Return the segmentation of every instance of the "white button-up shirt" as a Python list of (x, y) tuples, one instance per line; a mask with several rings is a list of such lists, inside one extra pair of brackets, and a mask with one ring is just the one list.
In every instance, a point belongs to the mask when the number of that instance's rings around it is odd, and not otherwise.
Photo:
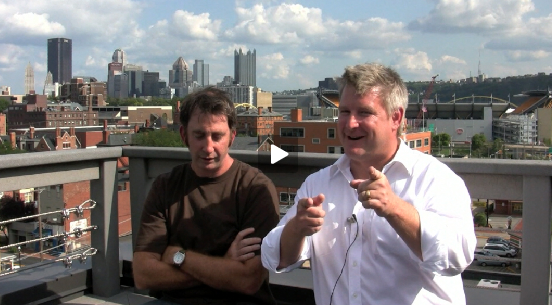
[[(353, 178), (350, 169), (350, 160), (345, 154), (332, 165), (309, 176), (298, 191), (295, 204), (300, 198), (313, 197), (321, 193), (326, 196), (322, 206), (326, 213), (321, 231), (306, 238), (299, 260), (289, 267), (277, 270), (280, 258), (280, 238), (285, 224), (296, 215), (296, 204), (287, 212), (278, 225), (263, 239), (261, 251), (263, 267), (275, 272), (288, 272), (298, 267), (306, 260), (311, 259), (315, 300), (317, 304), (329, 304), (334, 285), (337, 283), (331, 304), (375, 304), (379, 305), (420, 304), (466, 304), (460, 273), (472, 262), (476, 245), (471, 207), (471, 199), (463, 181), (446, 166), (433, 157), (414, 150), (402, 143), (393, 160), (382, 169), (396, 195), (416, 208), (420, 216), (423, 262), (417, 257), (384, 218), (377, 216), (373, 210), (366, 210), (358, 200), (357, 192), (348, 185)], [(352, 214), (356, 214), (357, 222), (347, 221)]]

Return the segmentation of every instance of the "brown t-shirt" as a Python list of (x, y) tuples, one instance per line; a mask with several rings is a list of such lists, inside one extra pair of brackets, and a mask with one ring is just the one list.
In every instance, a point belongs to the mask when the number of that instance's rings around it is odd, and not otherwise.
[[(171, 172), (158, 176), (154, 182), (145, 202), (140, 228), (134, 251), (156, 252), (162, 255), (168, 244), (174, 244), (203, 254), (221, 257), (225, 254), (239, 231), (253, 226), (256, 230), (251, 236), (264, 238), (279, 221), (279, 204), (275, 188), (271, 180), (255, 168), (235, 159), (230, 169), (221, 176), (214, 178), (197, 177), (189, 163), (175, 167)], [(259, 291), (253, 296), (215, 289), (206, 285), (202, 285), (187, 289), (166, 291), (162, 293), (172, 301), (184, 304), (234, 304), (238, 302), (251, 302), (259, 304), (274, 304), (268, 286), (268, 281), (265, 281)]]

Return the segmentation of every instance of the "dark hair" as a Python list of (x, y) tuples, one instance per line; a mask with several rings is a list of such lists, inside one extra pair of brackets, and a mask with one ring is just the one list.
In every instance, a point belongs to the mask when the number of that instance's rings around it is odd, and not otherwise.
[(236, 130), (237, 118), (236, 111), (233, 103), (229, 96), (226, 92), (215, 87), (210, 86), (187, 95), (184, 99), (180, 111), (180, 121), (185, 131), (186, 130), (189, 122), (194, 111), (197, 109), (202, 113), (206, 113), (216, 115), (225, 115), (229, 125), (230, 130)]

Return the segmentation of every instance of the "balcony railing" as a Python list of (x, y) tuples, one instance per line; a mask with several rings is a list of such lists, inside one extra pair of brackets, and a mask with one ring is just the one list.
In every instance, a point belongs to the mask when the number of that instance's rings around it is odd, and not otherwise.
[[(91, 246), (98, 251), (91, 259), (91, 276), (69, 272), (61, 265), (24, 270), (20, 273), (0, 278), (0, 304), (7, 304), (9, 296), (18, 291), (31, 292), (37, 303), (71, 295), (76, 291), (75, 282), (83, 281), (81, 290), (91, 290), (96, 295), (107, 297), (117, 294), (120, 290), (119, 265), (119, 247), (117, 225), (117, 158), (123, 156), (130, 157), (130, 178), (132, 229), (137, 232), (144, 199), (154, 179), (158, 174), (169, 171), (173, 166), (190, 160), (190, 154), (186, 149), (166, 148), (120, 147), (0, 156), (0, 192), (28, 188), (91, 180), (91, 198), (98, 204), (91, 212), (91, 223), (99, 228), (91, 232)], [(448, 166), (463, 178), (473, 198), (497, 198), (523, 201), (523, 224), (521, 284), (519, 288), (501, 289), (478, 288), (474, 285), (465, 285), (467, 304), (549, 304), (550, 297), (551, 225), (552, 183), (552, 162), (490, 159), (442, 159)], [(276, 165), (271, 165), (269, 154), (244, 151), (231, 151), (232, 156), (259, 168), (272, 179), (277, 186), (298, 188), (308, 175), (334, 162), (339, 157), (335, 155), (307, 153), (292, 154)], [(271, 274), (271, 283), (289, 287), (312, 288), (311, 274), (308, 269), (300, 269), (287, 274)], [(7, 285), (8, 282), (19, 281), (19, 285)], [(81, 270), (78, 264), (73, 264), (75, 270)]]

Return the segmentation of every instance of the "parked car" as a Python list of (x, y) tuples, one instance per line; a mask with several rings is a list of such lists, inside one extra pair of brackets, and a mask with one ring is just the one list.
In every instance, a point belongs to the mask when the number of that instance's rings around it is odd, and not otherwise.
[(514, 257), (518, 254), (517, 253), (516, 249), (512, 248), (509, 247), (502, 244), (495, 244), (487, 243), (483, 248), (483, 250), (489, 251), (490, 253), (495, 254), (499, 256)]
[(492, 253), (486, 250), (476, 250), (475, 253), (476, 257), (475, 255), (474, 261), (479, 265), (484, 266), (500, 266), (504, 267), (512, 265), (511, 264), (511, 262), (507, 261), (503, 261), (499, 260), (499, 256)]
[(509, 247), (511, 247), (510, 241), (503, 238), (499, 236), (492, 236), (487, 239), (487, 243), (497, 244), (501, 244), (505, 245)]

